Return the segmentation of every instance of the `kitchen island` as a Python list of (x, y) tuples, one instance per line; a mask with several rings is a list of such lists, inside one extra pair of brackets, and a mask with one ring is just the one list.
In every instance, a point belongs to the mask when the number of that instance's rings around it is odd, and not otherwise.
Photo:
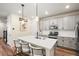
[(19, 37), (17, 38), (25, 41), (29, 43), (37, 45), (45, 49), (46, 51), (46, 56), (54, 56), (54, 54), (55, 50), (54, 52), (56, 41), (57, 43), (57, 39), (43, 38), (45, 39), (41, 38), (43, 39), (38, 39), (34, 36), (22, 36), (24, 37)]

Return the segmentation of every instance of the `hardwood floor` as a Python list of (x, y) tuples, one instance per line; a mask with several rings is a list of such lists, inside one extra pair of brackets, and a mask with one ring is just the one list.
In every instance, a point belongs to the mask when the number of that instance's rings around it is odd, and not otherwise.
[(0, 56), (13, 56), (14, 55), (13, 51), (9, 45), (7, 44), (0, 38)]
[(79, 54), (79, 52), (78, 51), (70, 50), (65, 48), (57, 47), (55, 51), (55, 55), (58, 56), (78, 56)]

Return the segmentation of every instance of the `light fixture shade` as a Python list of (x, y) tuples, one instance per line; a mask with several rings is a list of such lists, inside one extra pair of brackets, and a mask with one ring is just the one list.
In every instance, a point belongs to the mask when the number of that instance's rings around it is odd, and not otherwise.
[(24, 18), (19, 17), (19, 21), (25, 20), (24, 19)]
[(39, 20), (39, 17), (37, 16), (36, 15), (35, 19), (38, 23)]
[(24, 22), (28, 22), (28, 19), (27, 18), (23, 18), (19, 17), (19, 21), (23, 21), (24, 19)]
[(23, 21), (22, 19), (21, 24), (25, 24), (24, 19)]

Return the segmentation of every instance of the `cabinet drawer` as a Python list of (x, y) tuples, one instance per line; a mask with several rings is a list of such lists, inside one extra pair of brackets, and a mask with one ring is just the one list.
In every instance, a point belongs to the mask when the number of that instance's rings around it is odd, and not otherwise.
[(58, 46), (63, 46), (63, 44), (62, 40), (59, 40), (58, 42)]
[(75, 49), (79, 50), (79, 43), (78, 45), (79, 41), (78, 43), (76, 38), (66, 37), (61, 37), (60, 36), (58, 45), (61, 46), (68, 48)]
[(76, 46), (77, 42), (76, 43), (75, 38), (74, 40), (72, 39), (70, 40), (69, 41), (69, 47), (73, 49), (76, 49), (77, 45)]
[(78, 42), (74, 45), (76, 45), (76, 50), (79, 50), (79, 42)]
[(75, 43), (70, 43), (69, 45), (71, 49), (76, 49), (77, 47)]
[(64, 42), (64, 39), (61, 37), (59, 37), (58, 40), (58, 46), (63, 46)]
[(69, 40), (70, 45), (69, 43), (70, 47), (72, 47), (76, 48), (77, 40), (78, 39), (73, 38)]
[(62, 42), (58, 42), (58, 46), (63, 46), (63, 43)]
[(65, 47), (69, 48), (69, 41), (64, 41), (64, 47)]

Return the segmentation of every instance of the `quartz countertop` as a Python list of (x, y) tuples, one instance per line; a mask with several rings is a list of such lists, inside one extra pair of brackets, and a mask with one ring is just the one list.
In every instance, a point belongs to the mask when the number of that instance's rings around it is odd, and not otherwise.
[[(76, 38), (75, 31), (62, 30), (58, 30), (58, 34), (59, 32), (58, 36), (63, 37), (69, 37)], [(42, 34), (43, 35), (49, 36), (48, 35), (50, 31), (43, 31)]]
[(76, 37), (75, 32), (76, 31), (59, 31), (58, 30), (59, 34), (58, 36), (63, 37), (70, 37), (75, 38)]

